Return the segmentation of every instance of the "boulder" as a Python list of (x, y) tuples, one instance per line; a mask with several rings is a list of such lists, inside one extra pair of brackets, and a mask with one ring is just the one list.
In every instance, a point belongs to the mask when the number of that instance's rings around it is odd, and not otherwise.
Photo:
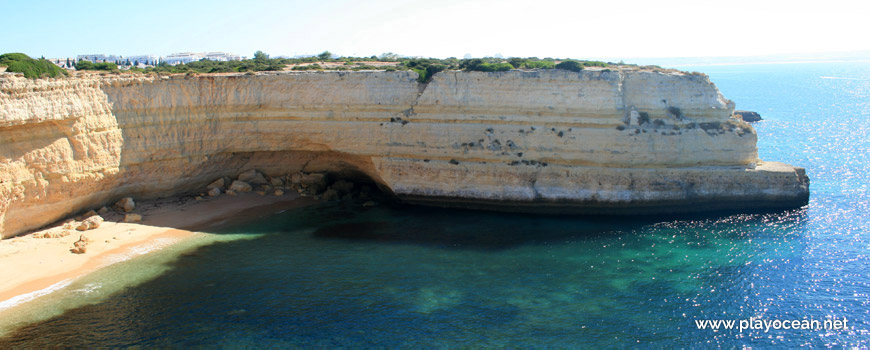
[(106, 207), (104, 206), (97, 210), (98, 215), (99, 214), (104, 214), (108, 212), (110, 210)]
[(284, 191), (279, 189), (277, 190), (275, 190), (274, 195), (277, 196), (282, 196), (284, 193)]
[(219, 178), (207, 186), (206, 187), (210, 192), (212, 189), (216, 189), (220, 190), (224, 188), (226, 186), (226, 182), (223, 178)]
[(240, 180), (236, 180), (231, 183), (227, 192), (229, 193), (229, 190), (236, 192), (248, 192), (252, 190), (252, 186), (249, 184), (245, 182)]
[(237, 181), (242, 181), (251, 184), (267, 184), (268, 182), (262, 174), (255, 170), (250, 170), (239, 174)]
[(302, 174), (300, 181), (301, 188), (307, 189), (309, 193), (314, 194), (318, 194), (322, 192), (326, 189), (327, 183), (327, 179), (325, 174), (321, 173), (313, 173), (309, 174)]
[(115, 205), (117, 208), (122, 210), (126, 212), (129, 212), (135, 209), (135, 203), (131, 197), (126, 197), (115, 203)]
[(280, 177), (275, 177), (270, 179), (270, 184), (273, 186), (283, 186), (284, 182)]
[(332, 185), (331, 188), (336, 190), (340, 194), (345, 195), (353, 192), (354, 187), (354, 183), (344, 180), (339, 180)]
[(762, 117), (757, 112), (749, 111), (738, 110), (734, 110), (733, 115), (747, 122), (754, 122), (761, 121)]
[(89, 211), (79, 216), (78, 220), (84, 220), (88, 218), (99, 214), (97, 212), (93, 210), (89, 210)]
[(291, 185), (300, 185), (302, 180), (303, 175), (300, 171), (300, 173), (296, 173), (291, 175), (290, 177), (290, 181)]
[(229, 188), (226, 192), (227, 195), (231, 195), (233, 196), (237, 195), (236, 191), (230, 189)]
[(141, 222), (142, 218), (141, 214), (129, 213), (124, 215), (125, 216), (123, 220), (126, 224), (127, 223)]
[(76, 228), (76, 230), (81, 231), (85, 231), (98, 228), (104, 221), (102, 217), (98, 215), (94, 215), (89, 217), (86, 219), (80, 222)]
[(339, 200), (340, 196), (338, 192), (334, 189), (330, 188), (323, 193), (323, 199), (327, 201), (332, 201)]
[(79, 240), (75, 242), (74, 243), (74, 247), (70, 251), (75, 254), (82, 254), (86, 253), (87, 248), (86, 247), (90, 240), (88, 239), (83, 235), (81, 235)]
[(219, 196), (221, 193), (221, 189), (219, 188), (212, 188), (208, 190), (208, 195), (212, 197)]

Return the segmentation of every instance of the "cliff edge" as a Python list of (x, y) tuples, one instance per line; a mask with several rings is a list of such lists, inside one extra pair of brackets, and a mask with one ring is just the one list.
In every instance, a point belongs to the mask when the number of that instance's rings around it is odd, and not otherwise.
[(291, 72), (250, 75), (151, 76), (139, 75), (83, 75), (57, 80), (30, 80), (7, 73), (0, 75), (0, 236), (9, 237), (126, 196), (157, 197), (199, 189), (216, 178), (255, 169), (270, 175), (304, 172), (325, 172), (368, 177), (383, 189), (410, 203), (528, 211), (622, 214), (649, 213), (677, 213), (712, 210), (796, 207), (807, 203), (809, 181), (803, 169), (757, 159), (756, 133), (748, 123), (731, 117), (734, 107), (704, 75), (620, 68), (574, 72), (559, 70), (491, 72), (437, 72), (430, 83), (418, 83), (414, 72)]

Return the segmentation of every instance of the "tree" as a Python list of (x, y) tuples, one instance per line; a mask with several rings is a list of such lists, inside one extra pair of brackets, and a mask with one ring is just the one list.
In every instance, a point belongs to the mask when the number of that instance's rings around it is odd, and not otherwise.
[(268, 60), (269, 59), (269, 55), (262, 51), (259, 50), (254, 53), (254, 55), (253, 60), (259, 62), (264, 62)]
[(70, 58), (67, 58), (66, 61), (66, 66), (67, 68), (71, 67), (71, 65)]
[(325, 51), (320, 54), (316, 56), (322, 61), (328, 60), (332, 58), (333, 54), (332, 53), (328, 51)]
[(391, 52), (386, 52), (388, 53), (382, 53), (379, 58), (380, 61), (395, 61), (399, 59), (399, 55)]

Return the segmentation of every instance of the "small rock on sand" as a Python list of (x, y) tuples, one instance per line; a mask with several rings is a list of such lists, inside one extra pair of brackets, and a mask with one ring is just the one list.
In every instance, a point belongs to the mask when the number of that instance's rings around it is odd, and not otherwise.
[(123, 220), (125, 223), (130, 223), (139, 222), (142, 220), (142, 216), (139, 214), (131, 213), (127, 213), (129, 214), (125, 214), (125, 216)]
[(98, 228), (104, 221), (102, 217), (98, 215), (94, 215), (89, 217), (78, 224), (76, 230), (80, 231), (84, 231)]

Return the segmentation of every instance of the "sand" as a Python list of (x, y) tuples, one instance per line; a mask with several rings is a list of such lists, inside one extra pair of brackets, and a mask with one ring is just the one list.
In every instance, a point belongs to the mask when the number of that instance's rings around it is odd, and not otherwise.
[[(109, 265), (108, 257), (125, 253), (137, 246), (150, 242), (177, 242), (214, 227), (232, 222), (251, 220), (282, 210), (318, 203), (314, 199), (291, 193), (280, 196), (245, 193), (234, 196), (224, 195), (196, 200), (191, 197), (180, 197), (140, 202), (132, 213), (143, 215), (142, 221), (137, 223), (122, 223), (123, 214), (114, 210), (102, 215), (106, 220), (99, 228), (82, 232), (74, 230), (69, 236), (58, 238), (35, 238), (47, 232), (54, 232), (62, 229), (59, 224), (33, 233), (0, 241), (0, 303), (30, 293), (42, 290), (64, 281), (71, 281)], [(85, 254), (73, 254), (70, 250), (82, 234), (91, 240)]]

